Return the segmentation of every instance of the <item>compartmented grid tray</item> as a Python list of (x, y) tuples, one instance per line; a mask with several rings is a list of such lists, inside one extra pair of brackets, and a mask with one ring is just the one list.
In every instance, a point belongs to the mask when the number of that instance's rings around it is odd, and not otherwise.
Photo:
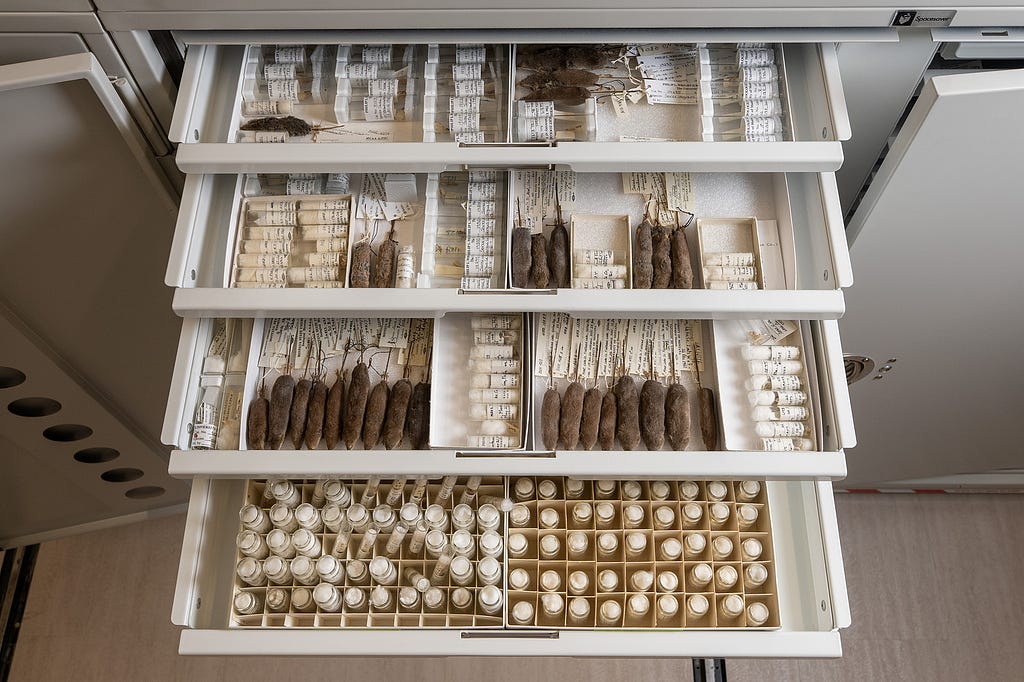
[[(565, 485), (572, 479), (510, 479), (510, 496), (530, 513), (523, 525), (516, 525), (517, 509), (512, 510), (507, 543), (509, 582), (506, 626), (589, 628), (593, 627), (660, 628), (778, 628), (779, 621), (774, 572), (771, 524), (766, 491), (759, 483), (757, 493), (744, 500), (737, 498), (739, 482), (626, 481), (574, 481), (579, 490), (570, 492)], [(707, 489), (711, 483), (726, 493), (719, 501), (729, 512), (724, 523), (713, 520), (708, 509), (716, 502)], [(744, 602), (743, 614), (734, 619), (722, 615), (721, 604), (729, 595), (738, 595)], [(767, 568), (767, 579), (759, 586), (745, 585), (746, 568), (756, 563)], [(702, 594), (711, 607), (701, 618), (686, 611), (688, 598)], [(709, 585), (697, 586), (692, 579), (694, 566), (709, 565), (716, 575)], [(758, 627), (748, 620), (747, 609), (756, 602), (768, 608), (768, 619)], [(586, 551), (570, 557), (567, 536), (580, 532), (587, 540)], [(684, 552), (679, 559), (666, 560), (660, 551), (665, 540), (680, 542)], [(630, 613), (629, 600), (640, 593), (649, 599), (649, 611), (643, 616)], [(671, 616), (658, 615), (658, 599), (663, 596), (674, 596), (679, 610)], [(532, 622), (514, 622), (515, 609), (521, 601), (531, 605), (535, 616)], [(559, 550), (553, 558), (544, 558), (540, 549), (546, 535), (559, 538)], [(605, 602), (615, 602), (621, 616), (614, 622), (601, 623), (600, 613)], [(545, 595), (557, 595), (563, 605), (562, 613), (554, 617), (544, 612)], [(628, 556), (627, 535), (636, 533), (647, 539), (644, 550)], [(739, 527), (737, 507), (745, 505), (757, 511), (756, 522)], [(729, 566), (739, 575), (734, 587), (718, 585), (718, 572)], [(631, 584), (637, 571), (650, 572), (654, 582), (648, 589), (637, 589)], [(589, 608), (587, 616), (575, 618), (569, 613), (572, 599), (583, 598)], [(515, 590), (511, 573), (522, 568), (530, 578), (526, 589)], [(685, 540), (690, 535), (702, 536), (706, 543), (702, 552), (690, 553)], [(717, 538), (729, 538), (733, 547), (728, 554), (716, 555), (712, 549)], [(605, 533), (617, 538), (615, 551), (603, 553), (598, 544)], [(702, 514), (698, 520), (688, 521), (681, 512), (685, 504), (696, 504)], [(607, 591), (601, 590), (601, 573), (611, 571), (616, 577), (616, 588)], [(756, 559), (744, 553), (744, 542), (755, 539), (763, 551)], [(541, 583), (543, 574), (550, 571), (559, 577), (559, 587), (549, 590)], [(586, 588), (576, 589), (569, 582), (573, 573), (579, 571), (589, 578)], [(526, 551), (522, 557), (513, 556), (516, 533), (526, 537)], [(671, 523), (657, 523), (655, 515), (660, 508), (673, 510)], [(632, 505), (643, 511), (642, 519), (626, 520), (624, 510)], [(558, 519), (552, 528), (543, 528), (545, 510), (557, 512)], [(556, 490), (552, 499), (539, 499), (545, 482)], [(611, 520), (601, 519), (596, 505), (612, 508)], [(577, 504), (589, 507), (589, 518), (573, 514)], [(519, 494), (522, 480), (533, 482), (532, 493)], [(671, 574), (677, 585), (664, 585), (662, 574)], [(688, 494), (683, 486), (694, 487), (696, 495)], [(654, 486), (662, 488), (662, 494), (651, 494)]]
[[(379, 610), (370, 605), (363, 609), (352, 610), (344, 601), (339, 612), (327, 611), (318, 606), (306, 611), (291, 609), (291, 597), (297, 589), (313, 589), (318, 581), (307, 584), (297, 581), (294, 576), (283, 584), (254, 587), (244, 582), (235, 573), (233, 595), (252, 592), (263, 604), (259, 614), (245, 615), (232, 611), (230, 627), (274, 627), (433, 628), (446, 627), (455, 628), (498, 627), (504, 622), (501, 610), (489, 615), (479, 604), (479, 594), (484, 587), (479, 584), (476, 570), (482, 555), (479, 545), (480, 532), (474, 531), (474, 554), (470, 557), (475, 576), (465, 587), (472, 595), (471, 604), (462, 610), (451, 605), (451, 593), (463, 586), (454, 582), (450, 573), (431, 583), (444, 592), (444, 606), (434, 611), (423, 604), (422, 593), (417, 607), (406, 609), (398, 604), (398, 589), (412, 585), (406, 573), (410, 568), (430, 579), (438, 562), (424, 550), (413, 552), (409, 549), (414, 533), (409, 532), (402, 542), (398, 556), (391, 558), (398, 575), (395, 585), (382, 586), (390, 593), (392, 608)], [(440, 503), (450, 518), (453, 507), (461, 502), (469, 504), (475, 514), (486, 499), (505, 496), (505, 484), (502, 478), (483, 478), (474, 497), (463, 500), (469, 478), (458, 478), (451, 495)], [(375, 506), (384, 504), (392, 487), (401, 488), (400, 500), (391, 508), (397, 513), (414, 492), (418, 483), (410, 479), (381, 480), (365, 506), (372, 511)], [(266, 480), (249, 480), (241, 505), (254, 504), (269, 513), (271, 505), (264, 495)], [(266, 592), (276, 586), (289, 592), (288, 610), (271, 611), (266, 603)], [(418, 506), (422, 513), (437, 499), (445, 480), (430, 480)], [(320, 556), (330, 553), (338, 534), (326, 527), (315, 535), (321, 548)], [(293, 481), (301, 497), (301, 503), (312, 503), (318, 480)], [(364, 498), (369, 481), (342, 480), (356, 504)], [(378, 583), (367, 573), (364, 580), (354, 581), (347, 573), (339, 588), (355, 587), (366, 592)], [(353, 532), (343, 563), (347, 565), (354, 560), (365, 534)], [(383, 556), (392, 533), (380, 532), (374, 542), (371, 557)], [(497, 531), (503, 535), (504, 514), (501, 514)], [(503, 575), (496, 585), (503, 591)], [(504, 562), (499, 558), (503, 574)], [(450, 541), (451, 531), (445, 534)], [(240, 552), (235, 559), (242, 560)]]

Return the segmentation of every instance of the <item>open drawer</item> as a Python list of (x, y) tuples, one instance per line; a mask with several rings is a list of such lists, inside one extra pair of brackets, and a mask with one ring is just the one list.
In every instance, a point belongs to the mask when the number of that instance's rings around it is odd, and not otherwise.
[[(797, 336), (807, 368), (805, 392), (810, 449), (771, 452), (761, 451), (761, 440), (750, 438), (749, 408), (738, 408), (736, 403), (746, 401), (745, 378), (736, 373), (741, 343), (736, 338), (737, 320), (705, 324), (703, 384), (712, 389), (720, 402), (722, 437), (712, 451), (705, 449), (697, 422), (696, 388), (692, 378), (679, 379), (690, 390), (692, 436), (684, 451), (674, 451), (670, 442), (653, 452), (642, 446), (629, 453), (618, 443), (610, 450), (556, 447), (545, 449), (538, 425), (546, 378), (535, 376), (535, 361), (547, 353), (532, 341), (516, 356), (525, 359), (512, 385), (525, 387), (512, 416), (518, 419), (510, 433), (523, 436), (488, 448), (464, 436), (475, 418), (463, 403), (471, 372), (464, 360), (474, 352), (468, 314), (454, 313), (434, 319), (412, 320), (410, 327), (434, 328), (432, 352), (430, 368), (411, 362), (410, 380), (414, 384), (427, 376), (433, 387), (430, 440), (414, 450), (408, 433), (387, 450), (380, 442), (370, 451), (356, 438), (350, 450), (341, 442), (331, 450), (323, 440), (312, 450), (284, 438), (280, 449), (246, 449), (246, 414), (262, 380), (268, 391), (279, 372), (265, 364), (265, 336), (281, 348), (275, 320), (185, 319), (161, 439), (173, 447), (168, 470), (177, 477), (243, 478), (256, 474), (275, 476), (406, 474), (413, 475), (506, 475), (531, 473), (585, 477), (614, 476), (625, 470), (638, 477), (731, 477), (840, 479), (846, 475), (845, 449), (856, 444), (837, 323), (833, 321), (800, 322)], [(341, 366), (351, 370), (360, 357), (336, 349), (326, 362), (330, 385)], [(357, 320), (297, 320), (292, 320), (301, 337), (303, 325), (362, 325)], [(523, 316), (522, 339), (531, 339), (541, 315)], [(383, 370), (382, 354), (369, 354), (371, 371)], [(404, 372), (394, 363), (388, 383), (392, 388)], [(685, 320), (653, 321), (681, 327)], [(292, 371), (295, 379), (303, 378), (302, 369)], [(724, 358), (733, 360), (726, 374)], [(211, 347), (222, 349), (213, 357)], [(563, 391), (565, 378), (556, 387)]]
[[(675, 57), (709, 44), (688, 33), (689, 43), (636, 44), (636, 35), (601, 36), (622, 48), (591, 66), (604, 80), (589, 86), (597, 97), (553, 115), (550, 125), (522, 122), (533, 114), (520, 108), (530, 64), (526, 54), (537, 45), (561, 42), (556, 34), (520, 34), (526, 42), (516, 44), (516, 33), (457, 45), (459, 34), (423, 32), (420, 44), (411, 44), (409, 32), (397, 37), (384, 32), (346, 33), (333, 43), (325, 32), (303, 47), (298, 78), (287, 92), (272, 86), (278, 72), (263, 69), (295, 54), (275, 54), (275, 45), (244, 44), (245, 34), (204, 36), (200, 31), (180, 35), (189, 47), (170, 137), (180, 144), (176, 159), (185, 173), (224, 173), (258, 169), (265, 172), (311, 172), (389, 170), (437, 172), (473, 165), (541, 164), (582, 171), (643, 170), (764, 171), (835, 171), (842, 163), (841, 141), (851, 137), (834, 43), (767, 44), (774, 54), (772, 95), (782, 102), (781, 116), (766, 137), (758, 127), (739, 125), (740, 137), (708, 133), (713, 129), (738, 130), (733, 110), (701, 105), (701, 83), (707, 79), (707, 92), (719, 92), (719, 83), (738, 80), (735, 70), (701, 72), (699, 62), (666, 99), (634, 93), (627, 107), (624, 97), (642, 72), (636, 57), (651, 53)], [(472, 113), (477, 125), (465, 125), (463, 103), (449, 100), (456, 93), (452, 80), (462, 77), (452, 70), (467, 61), (483, 67), (470, 75), (480, 83)], [(292, 128), (290, 135), (241, 129), (263, 113), (295, 115), (313, 123), (312, 130)], [(679, 65), (670, 59), (644, 71), (649, 82), (667, 79), (660, 67)], [(624, 75), (615, 70), (617, 53), (626, 53), (631, 71)], [(612, 105), (615, 82), (622, 84), (619, 109)], [(394, 85), (367, 87), (368, 79), (394, 81)], [(279, 96), (294, 99), (296, 106), (272, 104)], [(575, 45), (575, 49), (595, 51), (599, 46)], [(699, 142), (709, 138), (752, 141)], [(573, 118), (582, 110), (585, 120)]]
[[(399, 616), (395, 619), (337, 616), (316, 609), (307, 615), (239, 617), (232, 606), (236, 593), (250, 590), (235, 577), (239, 509), (247, 501), (255, 501), (249, 481), (200, 478), (193, 483), (172, 614), (173, 623), (187, 627), (181, 634), (179, 653), (188, 655), (390, 655), (399, 650), (405, 655), (486, 655), (712, 657), (835, 657), (841, 655), (839, 630), (849, 625), (850, 617), (831, 483), (800, 481), (763, 483), (760, 494), (766, 518), (760, 521), (766, 531), (759, 535), (772, 576), (764, 598), (743, 597), (747, 602), (765, 601), (772, 610), (770, 621), (757, 628), (676, 620), (674, 629), (663, 629), (652, 620), (633, 628), (581, 626), (516, 627), (510, 624), (510, 604), (524, 596), (508, 589), (508, 576), (497, 583), (503, 605), (492, 619)], [(690, 570), (683, 557), (674, 563), (660, 560), (650, 569), (685, 576)], [(512, 481), (485, 479), (480, 493), (493, 489), (500, 498), (503, 484), (507, 495)], [(498, 557), (503, 576), (516, 562), (506, 548)], [(730, 589), (716, 585), (709, 594), (716, 605)], [(636, 564), (627, 555), (622, 579), (629, 579)], [(511, 529), (508, 515), (498, 528), (507, 542)], [(438, 493), (440, 480), (427, 485), (427, 499)], [(326, 530), (320, 546), (334, 546), (332, 536)], [(690, 591), (683, 581), (676, 589), (681, 599)], [(644, 531), (655, 538), (678, 531)], [(620, 599), (597, 591), (598, 604), (608, 597)], [(311, 482), (300, 486), (305, 501)], [(259, 599), (267, 588), (257, 588), (251, 592)], [(430, 559), (417, 570), (430, 572)], [(573, 566), (573, 559), (562, 556), (563, 565)], [(596, 481), (582, 483), (597, 490)], [(646, 491), (648, 484), (631, 484)], [(558, 504), (539, 502), (537, 508)], [(379, 545), (373, 556), (384, 553)]]
[[(579, 316), (663, 315), (709, 318), (837, 318), (845, 311), (841, 288), (852, 284), (852, 274), (834, 175), (830, 173), (635, 173), (642, 180), (661, 182), (663, 178), (684, 178), (692, 183), (684, 205), (698, 218), (683, 229), (695, 278), (691, 289), (641, 290), (627, 278), (623, 289), (515, 288), (510, 259), (513, 228), (525, 220), (537, 219), (549, 237), (555, 211), (550, 207), (529, 212), (536, 188), (561, 182), (563, 218), (573, 233), (573, 252), (588, 246), (606, 248), (596, 237), (605, 218), (624, 222), (617, 236), (620, 262), (629, 262), (629, 246), (645, 212), (645, 197), (656, 189), (627, 186), (628, 173), (553, 173), (513, 170), (414, 174), (340, 173), (288, 180), (286, 175), (265, 173), (244, 175), (188, 175), (165, 281), (176, 289), (173, 308), (181, 316), (267, 316), (358, 315), (378, 312), (402, 316), (450, 311), (572, 311)], [(264, 196), (285, 194), (292, 184), (315, 187), (340, 196), (345, 208), (337, 228), (343, 264), (349, 264), (354, 242), (372, 232), (374, 249), (384, 240), (386, 232), (364, 217), (368, 209), (377, 211), (370, 189), (392, 181), (406, 183), (415, 201), (404, 205), (407, 216), (395, 223), (397, 244), (412, 249), (413, 289), (355, 289), (344, 266), (335, 275), (337, 288), (315, 289), (296, 282), (258, 283), (237, 281), (243, 260), (261, 256), (242, 252), (264, 246), (252, 237), (266, 236), (251, 208)], [(702, 220), (739, 216), (756, 219), (764, 279), (755, 291), (701, 289), (701, 249), (714, 250), (697, 235)], [(471, 249), (472, 225), (465, 194), (476, 174), (487, 175), (496, 200), (489, 240), (494, 257), (493, 274), (483, 290), (469, 287), (482, 280), (439, 275), (445, 249)], [(281, 265), (307, 265), (306, 261), (281, 253)], [(444, 230), (465, 235), (447, 244)], [(299, 223), (294, 237), (317, 228)], [(317, 200), (309, 194), (280, 199)]]

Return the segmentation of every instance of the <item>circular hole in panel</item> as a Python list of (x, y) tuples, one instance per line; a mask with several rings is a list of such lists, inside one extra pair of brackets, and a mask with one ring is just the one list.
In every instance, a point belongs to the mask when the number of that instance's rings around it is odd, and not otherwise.
[(125, 496), (131, 499), (148, 499), (158, 497), (165, 493), (165, 489), (158, 486), (143, 486), (139, 487), (133, 488), (125, 492)]
[(28, 397), (12, 401), (8, 406), (8, 410), (15, 415), (23, 417), (39, 417), (48, 416), (54, 414), (60, 410), (62, 406), (59, 402), (50, 398), (42, 397)]
[(82, 449), (74, 454), (74, 459), (80, 462), (90, 464), (102, 463), (114, 460), (120, 455), (119, 451), (113, 448), (99, 447)]
[(115, 483), (129, 482), (140, 478), (145, 474), (142, 470), (134, 468), (115, 468), (102, 473), (101, 478), (105, 481)]
[(22, 383), (26, 380), (26, 375), (22, 372), (12, 367), (0, 366), (0, 388), (10, 388), (18, 385)]
[(90, 427), (78, 424), (60, 424), (49, 427), (43, 431), (43, 436), (49, 440), (61, 442), (68, 442), (80, 440), (89, 437), (94, 432)]

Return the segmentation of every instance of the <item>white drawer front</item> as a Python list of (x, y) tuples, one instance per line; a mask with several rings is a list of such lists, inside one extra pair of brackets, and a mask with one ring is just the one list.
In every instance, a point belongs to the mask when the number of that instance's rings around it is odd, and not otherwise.
[[(626, 472), (635, 477), (769, 477), (775, 479), (840, 479), (846, 476), (845, 448), (855, 445), (849, 399), (835, 322), (805, 322), (806, 353), (814, 358), (812, 388), (814, 411), (820, 418), (820, 450), (800, 452), (764, 452), (748, 450), (728, 450), (721, 440), (718, 451), (704, 451), (696, 427), (687, 452), (655, 451), (545, 450), (531, 425), (525, 449), (493, 452), (461, 448), (421, 450), (364, 450), (326, 449), (323, 443), (318, 450), (245, 450), (244, 420), (261, 371), (255, 366), (262, 340), (264, 320), (255, 320), (246, 373), (221, 372), (222, 385), (243, 386), (240, 449), (191, 450), (192, 424), (201, 389), (212, 373), (203, 371), (204, 359), (213, 334), (214, 320), (185, 320), (162, 439), (177, 449), (170, 456), (169, 472), (176, 477), (246, 478), (255, 475), (294, 477), (319, 475), (360, 476), (378, 474), (414, 475), (475, 474), (483, 475), (542, 474), (587, 477), (609, 477)], [(434, 383), (452, 380), (435, 369)], [(231, 324), (243, 329), (244, 320), (230, 320)], [(716, 375), (710, 365), (705, 381)], [(709, 384), (720, 397), (720, 386)], [(438, 402), (433, 409), (445, 409)]]
[[(189, 175), (180, 211), (165, 281), (176, 289), (173, 307), (180, 316), (195, 317), (223, 315), (264, 316), (366, 315), (378, 312), (399, 316), (476, 311), (572, 311), (574, 315), (609, 317), (635, 315), (725, 319), (773, 318), (826, 319), (839, 317), (845, 310), (841, 288), (852, 284), (849, 256), (833, 173), (693, 173), (697, 217), (749, 215), (777, 224), (785, 281), (762, 291), (667, 290), (656, 292), (645, 290), (586, 291), (577, 289), (537, 290), (507, 289), (469, 290), (435, 287), (429, 277), (421, 277), (418, 289), (228, 289), (238, 237), (243, 188), (253, 185), (243, 175)], [(578, 198), (572, 213), (619, 213), (627, 209), (634, 224), (643, 213), (640, 197), (617, 192), (619, 173), (577, 175)], [(428, 216), (411, 227), (416, 265), (423, 271), (432, 236), (442, 219)], [(437, 205), (437, 174), (420, 175), (424, 206)], [(516, 205), (510, 196), (499, 226), (506, 239), (516, 214)], [(696, 227), (687, 228), (691, 253), (697, 253)], [(364, 176), (352, 174), (353, 195)]]
[[(670, 127), (660, 131), (639, 124), (625, 136), (601, 141), (558, 141), (551, 146), (515, 143), (511, 128), (494, 143), (420, 142), (412, 126), (404, 124), (390, 143), (302, 143), (276, 144), (235, 142), (241, 104), (246, 47), (235, 44), (194, 44), (189, 47), (170, 137), (181, 144), (177, 157), (179, 168), (186, 173), (224, 173), (258, 169), (269, 172), (310, 172), (383, 170), (437, 172), (473, 165), (507, 165), (540, 164), (581, 171), (644, 170), (762, 171), (836, 171), (843, 161), (841, 142), (851, 136), (833, 42), (780, 44), (781, 87), (788, 103), (786, 142), (763, 142), (627, 141), (630, 136), (680, 140)], [(516, 36), (508, 34), (509, 43), (488, 45), (496, 50), (509, 50)], [(681, 139), (700, 139), (700, 131), (686, 133)], [(695, 105), (688, 115), (699, 120)], [(509, 104), (506, 125), (513, 120)], [(515, 69), (508, 69), (510, 80)]]
[(798, 482), (768, 482), (767, 489), (771, 513), (773, 550), (780, 627), (776, 630), (754, 632), (738, 630), (616, 631), (538, 631), (393, 630), (242, 629), (229, 626), (239, 508), (244, 497), (245, 481), (199, 479), (194, 481), (175, 596), (172, 622), (188, 627), (181, 635), (181, 654), (226, 655), (391, 655), (397, 650), (406, 655), (496, 655), (712, 657), (833, 657), (841, 655), (838, 629), (848, 626), (849, 614), (831, 487), (828, 483)]

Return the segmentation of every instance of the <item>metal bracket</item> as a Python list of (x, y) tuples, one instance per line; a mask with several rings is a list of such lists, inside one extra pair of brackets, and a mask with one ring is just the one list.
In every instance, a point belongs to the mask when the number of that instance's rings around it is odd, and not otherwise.
[(718, 658), (712, 659), (694, 658), (692, 661), (694, 682), (727, 682), (726, 664), (725, 659)]

